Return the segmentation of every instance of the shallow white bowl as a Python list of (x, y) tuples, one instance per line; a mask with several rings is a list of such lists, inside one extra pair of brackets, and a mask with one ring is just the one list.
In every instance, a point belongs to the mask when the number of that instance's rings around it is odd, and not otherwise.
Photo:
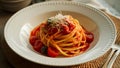
[[(114, 24), (113, 23), (105, 14), (98, 10), (94, 8), (80, 3), (63, 1), (57, 1), (53, 2), (52, 1), (48, 2), (38, 3), (23, 9), (14, 14), (8, 21), (5, 27), (4, 33), (5, 37), (6, 40), (11, 49), (16, 53), (26, 59), (36, 63), (41, 64), (55, 66), (67, 66), (79, 64), (87, 62), (91, 60), (93, 60), (101, 56), (107, 51), (108, 51), (113, 43), (114, 43), (116, 35), (116, 29)], [(61, 12), (66, 15), (66, 14), (71, 15), (75, 18), (79, 20), (80, 24), (86, 28), (88, 30), (93, 33), (95, 37), (93, 42), (87, 51), (80, 55), (73, 57), (67, 58), (69, 57), (57, 58), (53, 58), (45, 56), (42, 55), (33, 50), (29, 42), (29, 38), (30, 32), (32, 29), (43, 21), (52, 16), (56, 15), (59, 11), (63, 11)]]

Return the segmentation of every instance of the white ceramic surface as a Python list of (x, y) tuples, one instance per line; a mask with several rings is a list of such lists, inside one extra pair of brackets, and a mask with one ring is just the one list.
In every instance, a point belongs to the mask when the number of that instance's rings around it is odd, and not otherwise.
[[(11, 49), (16, 53), (24, 58), (33, 62), (46, 65), (57, 66), (67, 66), (79, 64), (87, 62), (91, 60), (93, 60), (101, 56), (110, 49), (111, 45), (114, 43), (116, 35), (116, 30), (115, 26), (112, 22), (105, 14), (98, 10), (90, 6), (75, 2), (61, 1), (52, 1), (48, 2), (38, 3), (23, 9), (14, 14), (8, 21), (5, 27), (4, 33), (5, 37), (6, 40)], [(62, 14), (67, 14), (71, 15), (75, 18), (79, 20), (80, 24), (84, 26), (86, 29), (90, 31), (94, 34), (95, 38), (93, 42), (89, 48), (86, 52), (80, 55), (73, 57), (67, 58), (69, 57), (53, 58), (45, 56), (42, 55), (33, 50), (29, 42), (29, 38), (30, 32), (32, 29), (43, 21), (52, 16), (56, 15), (59, 11), (60, 10), (64, 13)]]

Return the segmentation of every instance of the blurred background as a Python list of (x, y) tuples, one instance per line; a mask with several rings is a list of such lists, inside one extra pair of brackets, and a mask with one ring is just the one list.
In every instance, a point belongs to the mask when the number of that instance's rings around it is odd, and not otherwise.
[(70, 1), (81, 2), (92, 6), (100, 9), (104, 9), (108, 11), (107, 12), (115, 16), (119, 17), (120, 15), (120, 8), (119, 3), (120, 5), (120, 0), (0, 0), (0, 7), (5, 10), (13, 12), (15, 12), (19, 10), (32, 4), (46, 1)]

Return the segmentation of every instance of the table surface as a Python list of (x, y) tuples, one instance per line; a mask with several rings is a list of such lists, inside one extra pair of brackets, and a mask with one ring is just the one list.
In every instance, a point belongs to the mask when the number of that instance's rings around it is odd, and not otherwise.
[[(18, 68), (27, 68), (25, 67), (30, 68), (50, 68), (50, 66), (47, 66), (34, 63), (22, 58), (22, 57), (19, 56), (10, 49), (6, 42), (4, 38), (4, 27), (7, 21), (14, 13), (12, 13), (5, 11), (0, 10), (0, 68), (15, 68), (13, 67)], [(105, 62), (111, 50), (110, 50), (102, 56), (96, 59), (86, 63), (78, 65), (66, 67), (63, 68), (101, 68), (102, 66)], [(114, 22), (117, 28), (117, 30), (120, 26), (120, 19), (117, 18), (106, 13)], [(119, 55), (113, 66), (113, 68), (120, 68), (120, 55)]]

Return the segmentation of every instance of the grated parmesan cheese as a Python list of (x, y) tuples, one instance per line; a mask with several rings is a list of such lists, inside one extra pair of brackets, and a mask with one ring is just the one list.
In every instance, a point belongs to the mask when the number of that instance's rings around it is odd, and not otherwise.
[(53, 17), (50, 17), (49, 20), (51, 20), (52, 27), (56, 26), (60, 26), (60, 24), (64, 24), (67, 25), (68, 24), (65, 19), (68, 17), (61, 14), (59, 14)]

